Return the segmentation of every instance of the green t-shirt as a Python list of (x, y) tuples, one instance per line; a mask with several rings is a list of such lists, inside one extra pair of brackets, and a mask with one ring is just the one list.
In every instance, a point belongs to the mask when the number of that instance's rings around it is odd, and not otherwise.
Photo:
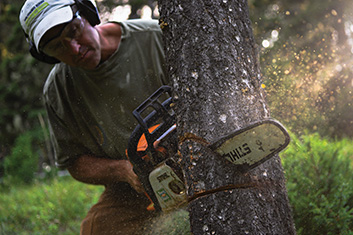
[(118, 50), (106, 61), (95, 70), (89, 71), (83, 69), (70, 67), (62, 63), (56, 65), (49, 75), (44, 88), (44, 96), (50, 124), (51, 137), (55, 152), (57, 167), (66, 168), (78, 157), (85, 154), (89, 154), (99, 157), (115, 159), (125, 159), (125, 150), (131, 133), (136, 126), (136, 122), (131, 112), (162, 85), (168, 84), (164, 66), (164, 54), (162, 42), (162, 36), (157, 20), (128, 20), (121, 23), (122, 29), (122, 37)]

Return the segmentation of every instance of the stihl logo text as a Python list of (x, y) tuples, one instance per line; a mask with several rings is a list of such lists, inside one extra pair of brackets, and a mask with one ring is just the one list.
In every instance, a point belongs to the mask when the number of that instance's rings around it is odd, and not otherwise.
[(161, 182), (165, 180), (170, 177), (167, 173), (163, 173), (163, 174), (158, 176), (157, 179), (160, 183)]
[(229, 158), (232, 162), (236, 162), (238, 160), (251, 153), (251, 149), (249, 148), (247, 143), (246, 143), (241, 146), (237, 147), (231, 151), (223, 155), (223, 157)]

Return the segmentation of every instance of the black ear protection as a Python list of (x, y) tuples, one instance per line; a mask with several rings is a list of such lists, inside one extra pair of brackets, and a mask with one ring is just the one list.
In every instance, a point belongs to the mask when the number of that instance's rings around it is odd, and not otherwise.
[[(78, 11), (86, 18), (89, 23), (93, 26), (100, 24), (100, 19), (99, 14), (97, 9), (91, 1), (87, 0), (75, 0), (75, 7), (76, 5)], [(29, 51), (32, 56), (36, 59), (42, 62), (44, 62), (50, 64), (55, 64), (60, 62), (59, 60), (53, 57), (49, 56), (42, 52), (37, 50), (33, 42), (29, 40), (29, 36), (25, 33), (25, 35), (29, 44)]]
[(79, 12), (87, 19), (89, 23), (93, 26), (100, 24), (101, 21), (100, 20), (99, 14), (97, 9), (91, 1), (87, 0), (75, 0), (75, 3), (77, 7)]

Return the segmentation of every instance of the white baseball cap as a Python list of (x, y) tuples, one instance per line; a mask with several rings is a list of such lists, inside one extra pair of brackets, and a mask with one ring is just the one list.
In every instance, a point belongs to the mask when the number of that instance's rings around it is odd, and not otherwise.
[(57, 25), (69, 22), (73, 19), (73, 12), (70, 5), (76, 4), (74, 0), (27, 0), (24, 4), (21, 10), (19, 18), (22, 27), (25, 32), (28, 36), (29, 40), (33, 42), (37, 50), (38, 50), (40, 40), (45, 33), (50, 29)]

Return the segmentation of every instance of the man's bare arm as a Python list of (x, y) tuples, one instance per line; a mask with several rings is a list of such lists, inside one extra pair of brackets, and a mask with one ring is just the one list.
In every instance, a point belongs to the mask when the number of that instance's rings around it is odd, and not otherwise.
[(69, 173), (77, 180), (85, 183), (99, 185), (110, 185), (115, 184), (118, 182), (126, 182), (130, 184), (136, 191), (140, 193), (144, 191), (144, 190), (137, 176), (133, 171), (133, 168), (130, 162), (126, 160), (115, 160), (102, 158), (98, 158), (93, 156), (87, 155), (83, 155), (76, 160), (73, 165), (68, 168)]

